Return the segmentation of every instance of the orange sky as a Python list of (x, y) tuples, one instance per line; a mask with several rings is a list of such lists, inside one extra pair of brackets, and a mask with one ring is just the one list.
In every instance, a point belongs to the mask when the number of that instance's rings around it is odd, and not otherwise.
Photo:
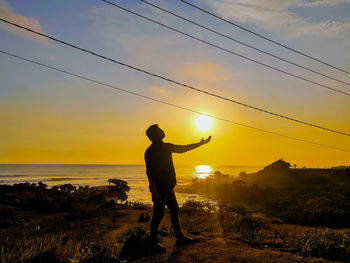
[[(100, 164), (143, 164), (143, 153), (150, 143), (145, 135), (145, 131), (149, 125), (156, 123), (166, 132), (165, 141), (180, 144), (194, 143), (211, 134), (213, 138), (210, 144), (181, 155), (174, 155), (175, 164), (242, 165), (266, 165), (280, 158), (300, 166), (325, 167), (340, 165), (350, 165), (350, 153), (320, 147), (259, 132), (218, 120), (213, 120), (213, 129), (204, 133), (195, 128), (196, 114), (146, 100), (44, 69), (1, 55), (0, 66), (0, 163), (77, 163)], [(87, 48), (131, 64), (205, 90), (252, 105), (323, 126), (346, 132), (350, 131), (350, 115), (349, 98), (292, 78), (284, 76), (228, 55), (126, 15), (101, 3), (97, 6), (80, 0), (73, 7), (64, 1), (50, 5), (46, 4), (39, 10), (25, 3), (11, 5), (9, 1), (5, 1), (0, 8), (0, 14), (19, 23), (82, 45)], [(5, 50), (102, 81), (116, 86), (208, 114), (264, 129), (299, 138), (350, 150), (350, 138), (287, 121), (211, 97), (135, 72), (46, 40), (0, 25), (0, 49)], [(241, 5), (236, 18), (246, 24), (243, 14), (254, 14), (250, 26), (268, 33), (279, 33), (279, 39), (303, 50), (311, 50), (315, 56), (332, 59), (332, 63), (349, 69), (350, 53), (342, 51), (350, 50), (348, 24), (337, 21), (337, 27), (324, 27), (323, 18), (315, 15), (313, 23), (303, 17), (309, 6), (302, 7), (292, 0), (285, 3), (276, 3), (268, 8), (279, 10), (280, 14), (294, 23), (270, 24), (268, 9), (250, 10)], [(224, 41), (169, 17), (168, 22), (188, 31), (193, 32), (228, 48), (259, 59), (272, 65), (281, 66), (286, 70), (345, 91), (348, 87), (285, 65)], [(311, 62), (257, 40), (234, 30), (236, 37), (248, 40), (266, 50), (272, 50), (301, 64), (306, 63), (316, 69), (349, 82), (349, 76)], [(128, 3), (130, 7), (162, 20), (162, 14), (144, 8), (141, 3)], [(185, 13), (188, 17), (198, 15), (172, 3), (167, 3), (169, 8)], [(211, 22), (219, 31), (232, 32), (232, 27)], [(225, 11), (206, 1), (207, 5), (226, 15)], [(207, 23), (207, 18), (198, 16), (198, 22)], [(81, 10), (83, 16), (76, 17), (75, 10)], [(303, 31), (298, 31), (294, 25), (303, 25)], [(305, 8), (295, 10), (291, 13), (289, 8)], [(331, 8), (326, 5), (312, 8)], [(266, 1), (254, 3), (264, 5)], [(330, 50), (333, 45), (340, 48)]]

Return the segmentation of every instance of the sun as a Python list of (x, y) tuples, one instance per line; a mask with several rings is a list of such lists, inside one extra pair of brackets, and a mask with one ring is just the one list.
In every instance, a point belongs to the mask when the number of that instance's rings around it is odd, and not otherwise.
[(210, 117), (203, 115), (199, 115), (195, 120), (195, 125), (198, 130), (203, 132), (208, 131), (212, 128), (212, 119)]

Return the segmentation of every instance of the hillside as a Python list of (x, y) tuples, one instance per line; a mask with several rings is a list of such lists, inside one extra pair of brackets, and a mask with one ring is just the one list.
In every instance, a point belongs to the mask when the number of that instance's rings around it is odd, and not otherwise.
[(175, 189), (180, 192), (194, 193), (203, 195), (214, 199), (220, 201), (223, 205), (227, 204), (237, 206), (241, 206), (249, 211), (258, 211), (272, 217), (278, 217), (287, 223), (318, 226), (327, 226), (335, 228), (350, 227), (350, 169), (345, 167), (343, 168), (325, 169), (302, 169), (290, 168), (290, 164), (282, 160), (278, 160), (256, 173), (249, 174), (242, 172), (238, 177), (234, 177), (215, 172), (214, 176), (209, 177), (203, 180), (195, 179), (192, 184), (178, 187)]

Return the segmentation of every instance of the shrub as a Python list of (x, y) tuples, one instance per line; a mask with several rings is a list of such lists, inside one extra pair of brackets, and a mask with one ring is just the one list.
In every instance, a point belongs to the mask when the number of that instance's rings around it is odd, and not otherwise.
[(214, 174), (214, 178), (217, 179), (228, 179), (230, 176), (227, 174), (223, 174), (219, 171), (215, 171)]
[(182, 206), (182, 208), (192, 208), (207, 211), (211, 211), (215, 210), (215, 205), (209, 202), (198, 201), (192, 200), (187, 200)]
[(42, 196), (40, 196), (29, 198), (27, 204), (29, 209), (42, 213), (49, 214), (56, 212), (57, 212), (58, 208), (59, 208), (58, 205), (49, 198), (41, 195)]
[(138, 210), (145, 210), (146, 208), (146, 206), (141, 202), (130, 202), (130, 204), (129, 204), (133, 209)]
[(105, 202), (101, 207), (101, 208), (106, 209), (110, 209), (115, 207), (116, 205), (115, 201), (112, 199), (112, 200)]
[(243, 206), (236, 205), (229, 203), (225, 204), (220, 204), (220, 209), (225, 211), (241, 215), (246, 215), (247, 213), (247, 209)]
[(11, 227), (16, 226), (20, 223), (13, 220), (7, 219), (1, 219), (0, 222), (0, 229), (3, 229)]
[(301, 254), (305, 256), (320, 257), (331, 260), (345, 260), (349, 259), (350, 255), (350, 236), (349, 231), (342, 231), (337, 234), (334, 230), (328, 229), (319, 236), (315, 234), (311, 234), (307, 233), (301, 248)]
[(240, 177), (246, 177), (247, 176), (247, 172), (245, 171), (241, 171), (239, 174)]
[(243, 216), (245, 217), (240, 217), (237, 222), (237, 228), (239, 232), (247, 237), (252, 238), (250, 239), (255, 239), (257, 235), (257, 232), (266, 227), (266, 226), (265, 222), (262, 221), (257, 218), (255, 218), (248, 216)]
[(69, 194), (73, 193), (76, 189), (76, 187), (71, 184), (65, 184), (63, 185), (59, 185), (55, 187), (53, 187), (55, 191), (61, 191), (65, 193)]
[(150, 242), (151, 242), (149, 233), (147, 233), (141, 225), (137, 227), (129, 230), (121, 236), (120, 235), (119, 242), (122, 244), (121, 248), (120, 255), (119, 255), (121, 259), (136, 259), (148, 254), (150, 246)]

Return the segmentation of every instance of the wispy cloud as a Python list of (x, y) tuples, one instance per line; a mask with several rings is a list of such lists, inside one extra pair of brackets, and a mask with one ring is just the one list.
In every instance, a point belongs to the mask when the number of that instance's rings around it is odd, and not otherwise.
[(237, 0), (233, 1), (225, 0), (220, 1), (207, 1), (207, 5), (211, 6), (217, 12), (222, 16), (231, 20), (254, 25), (258, 27), (280, 33), (292, 38), (298, 37), (304, 35), (311, 35), (327, 37), (331, 37), (345, 35), (349, 35), (350, 23), (348, 22), (331, 21), (315, 22), (306, 21), (304, 18), (298, 16), (294, 13), (290, 12), (289, 8), (302, 5), (308, 6), (333, 5), (349, 2), (349, 0), (326, 0), (304, 1), (302, 2), (294, 0), (277, 1), (257, 0)]
[(350, 0), (321, 0), (305, 1), (305, 0), (298, 3), (296, 4), (299, 6), (308, 6), (312, 7), (323, 6), (333, 6), (345, 3), (350, 3)]
[[(21, 25), (32, 29), (41, 33), (43, 33), (43, 31), (41, 25), (37, 19), (23, 16), (15, 13), (9, 8), (7, 7), (0, 7), (0, 17), (2, 18)], [(13, 32), (19, 35), (27, 37), (44, 44), (47, 43), (47, 39), (39, 36), (17, 28), (11, 25), (3, 25), (5, 23), (2, 23), (2, 26), (3, 26), (12, 32)]]

